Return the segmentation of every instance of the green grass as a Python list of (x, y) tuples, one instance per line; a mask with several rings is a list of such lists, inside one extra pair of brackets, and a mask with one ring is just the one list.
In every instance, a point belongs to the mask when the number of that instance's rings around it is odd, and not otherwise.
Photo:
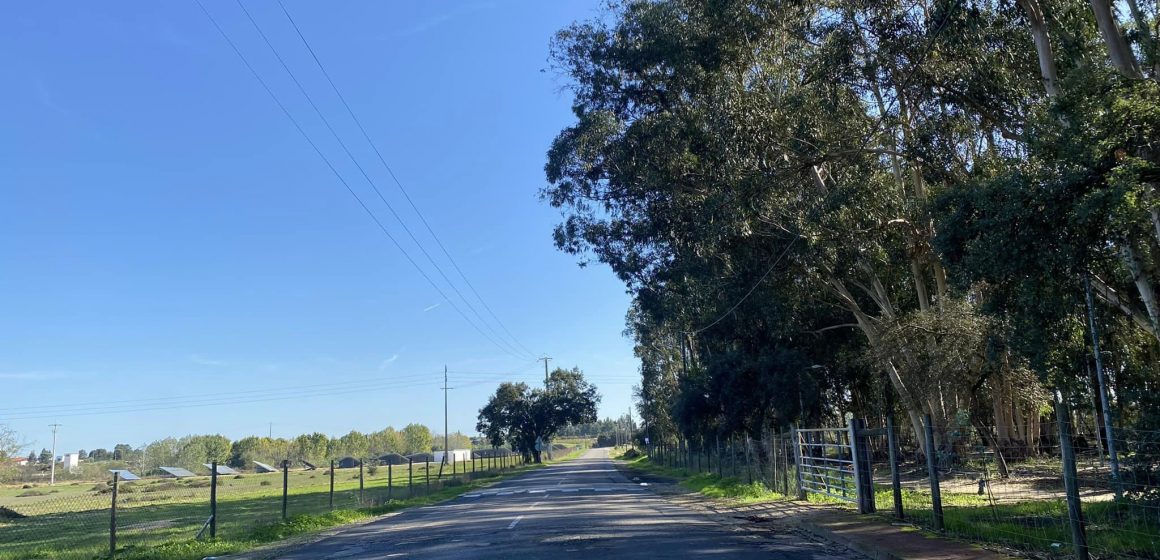
[[(642, 455), (636, 458), (624, 460), (624, 464), (636, 470), (676, 479), (682, 487), (699, 493), (709, 498), (727, 501), (734, 504), (743, 505), (785, 500), (782, 494), (769, 490), (766, 486), (758, 482), (749, 483), (732, 477), (721, 477), (715, 474), (700, 473), (681, 468), (675, 468), (651, 462), (647, 456)], [(619, 458), (624, 456), (625, 450), (618, 450), (612, 457)]]
[[(1037, 499), (1018, 502), (992, 504), (985, 495), (943, 492), (944, 534), (973, 541), (1002, 545), (1049, 556), (1071, 554), (1071, 540), (1064, 499)], [(1098, 557), (1160, 558), (1160, 520), (1155, 509), (1108, 501), (1087, 501), (1083, 505), (1089, 549)], [(772, 502), (788, 499), (758, 483), (748, 484), (740, 480), (656, 464), (644, 456), (624, 461), (636, 470), (676, 479), (681, 485), (706, 497), (740, 505)], [(933, 509), (929, 492), (902, 490), (902, 502), (906, 520), (924, 528), (933, 527)], [(875, 500), (880, 518), (893, 521), (893, 494), (889, 487), (877, 486)], [(854, 504), (822, 495), (808, 494), (809, 502), (832, 504), (854, 510)]]
[[(122, 485), (118, 501), (118, 558), (137, 560), (190, 560), (245, 550), (296, 535), (311, 533), (408, 507), (439, 502), (539, 466), (529, 465), (464, 478), (460, 467), (458, 480), (436, 481), (437, 465), (433, 465), (431, 491), (427, 494), (425, 472), (416, 468), (414, 493), (407, 493), (407, 468), (393, 468), (394, 479), (387, 479), (388, 468), (380, 467), (374, 477), (366, 473), (362, 503), (359, 499), (357, 469), (336, 469), (335, 511), (328, 506), (329, 476), (321, 470), (290, 472), (289, 519), (281, 522), (281, 473), (219, 477), (217, 539), (199, 541), (192, 539), (208, 517), (209, 477), (179, 480), (143, 481)], [(11, 493), (0, 504), (30, 516), (24, 519), (0, 519), (0, 560), (90, 559), (108, 556), (109, 493), (99, 493), (91, 481), (80, 491), (69, 492), (58, 500), (39, 497), (17, 498)], [(571, 459), (580, 453), (578, 449), (552, 462)], [(42, 500), (22, 504), (20, 500)], [(263, 487), (264, 480), (275, 481)]]

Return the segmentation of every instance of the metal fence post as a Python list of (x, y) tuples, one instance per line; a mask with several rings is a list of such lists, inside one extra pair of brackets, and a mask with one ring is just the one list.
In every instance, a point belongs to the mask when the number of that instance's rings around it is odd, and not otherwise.
[(924, 417), (925, 428), (926, 460), (930, 482), (930, 486), (934, 529), (941, 532), (944, 527), (944, 522), (937, 468), (935, 458), (932, 418), (927, 413)]
[(800, 500), (806, 500), (806, 495), (803, 479), (800, 439), (800, 435), (795, 426), (791, 430), (791, 442), (795, 465), (797, 488), (797, 498)]
[(426, 494), (430, 495), (430, 462), (425, 459), (425, 474), (426, 490)]
[(116, 555), (116, 543), (117, 539), (116, 534), (117, 525), (116, 518), (119, 472), (114, 472), (112, 483), (112, 496), (110, 514), (110, 558), (113, 559)]
[(735, 435), (731, 434), (729, 441), (729, 453), (730, 457), (731, 477), (736, 479), (737, 473), (735, 442)]
[(410, 458), (408, 458), (408, 498), (413, 498), (413, 460)]
[(887, 435), (888, 455), (890, 464), (893, 500), (894, 514), (898, 519), (904, 519), (904, 514), (901, 487), (900, 474), (898, 462), (898, 451), (894, 424), (892, 415), (888, 415), (886, 420), (887, 430)]
[(329, 479), (329, 486), (328, 503), (329, 509), (334, 510), (334, 497), (335, 475), (335, 462), (332, 458), (330, 462)]
[(1072, 435), (1069, 423), (1070, 415), (1065, 404), (1061, 402), (1056, 402), (1056, 412), (1059, 428), (1063, 475), (1066, 497), (1069, 524), (1076, 560), (1088, 560), (1089, 556), (1088, 544), (1086, 538), (1085, 525), (1079, 493), (1075, 456), (1071, 439)]
[(393, 462), (388, 462), (388, 501), (393, 500)]
[(209, 533), (211, 539), (216, 538), (217, 515), (217, 478), (218, 476), (217, 461), (215, 460), (211, 462), (211, 476), (210, 499), (210, 518)]
[(361, 507), (364, 503), (364, 462), (361, 458), (359, 461), (359, 504)]
[(288, 510), (288, 472), (289, 460), (285, 460), (282, 462), (283, 472), (283, 482), (282, 505), (282, 519), (286, 521)]
[(747, 481), (749, 484), (753, 484), (752, 462), (751, 443), (751, 439), (748, 433), (746, 433), (745, 442), (746, 467)]
[(869, 441), (865, 433), (865, 423), (864, 419), (850, 418), (849, 425), (851, 452), (854, 466), (856, 491), (859, 513), (874, 513), (876, 509), (869, 449)]

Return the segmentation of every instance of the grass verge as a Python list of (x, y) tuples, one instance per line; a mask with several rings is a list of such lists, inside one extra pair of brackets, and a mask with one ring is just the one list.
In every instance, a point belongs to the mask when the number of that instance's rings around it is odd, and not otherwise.
[[(307, 535), (407, 508), (442, 502), (469, 491), (487, 486), (537, 468), (577, 457), (583, 449), (575, 449), (565, 455), (541, 465), (523, 465), (492, 473), (478, 473), (470, 482), (446, 481), (429, 493), (404, 499), (385, 499), (382, 488), (368, 489), (368, 500), (376, 504), (370, 507), (354, 507), (351, 501), (335, 502), (337, 508), (326, 512), (326, 492), (290, 494), (290, 509), (307, 509), (307, 513), (292, 514), (287, 520), (267, 523), (263, 520), (279, 517), (280, 500), (272, 496), (248, 496), (233, 500), (219, 498), (219, 514), (226, 526), (219, 524), (218, 539), (193, 540), (186, 519), (204, 520), (205, 503), (168, 503), (155, 506), (128, 508), (118, 515), (119, 537), (118, 560), (199, 560), (206, 557), (240, 553), (293, 537)], [(29, 542), (17, 534), (15, 542), (6, 542), (4, 520), (0, 520), (0, 560), (94, 559), (108, 557), (108, 507), (98, 511), (65, 511), (61, 515), (81, 520), (69, 530), (35, 534), (37, 541)], [(183, 522), (170, 527), (166, 522), (178, 519)], [(129, 528), (139, 524), (139, 529)]]

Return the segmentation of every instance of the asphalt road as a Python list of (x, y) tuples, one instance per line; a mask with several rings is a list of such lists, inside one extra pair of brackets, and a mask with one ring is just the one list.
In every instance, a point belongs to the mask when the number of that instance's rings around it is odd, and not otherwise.
[(734, 530), (703, 515), (675, 505), (619, 474), (604, 449), (593, 449), (579, 459), (533, 471), (481, 491), (470, 492), (443, 504), (411, 510), (367, 524), (277, 557), (282, 560), (297, 560), (419, 558), (426, 560), (477, 558), (627, 558), (702, 557), (813, 560), (854, 560), (862, 557), (788, 531), (765, 536)]

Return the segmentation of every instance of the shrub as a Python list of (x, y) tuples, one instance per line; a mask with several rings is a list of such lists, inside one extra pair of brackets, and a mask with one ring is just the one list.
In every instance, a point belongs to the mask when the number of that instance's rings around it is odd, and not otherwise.
[(267, 480), (263, 480), (260, 482), (260, 486), (269, 486), (272, 484), (271, 481)]
[(44, 496), (50, 493), (41, 490), (31, 489), (17, 494), (16, 497), (29, 497)]
[(369, 475), (373, 476), (377, 473), (378, 469), (378, 465), (370, 465), (366, 467), (366, 471)]

